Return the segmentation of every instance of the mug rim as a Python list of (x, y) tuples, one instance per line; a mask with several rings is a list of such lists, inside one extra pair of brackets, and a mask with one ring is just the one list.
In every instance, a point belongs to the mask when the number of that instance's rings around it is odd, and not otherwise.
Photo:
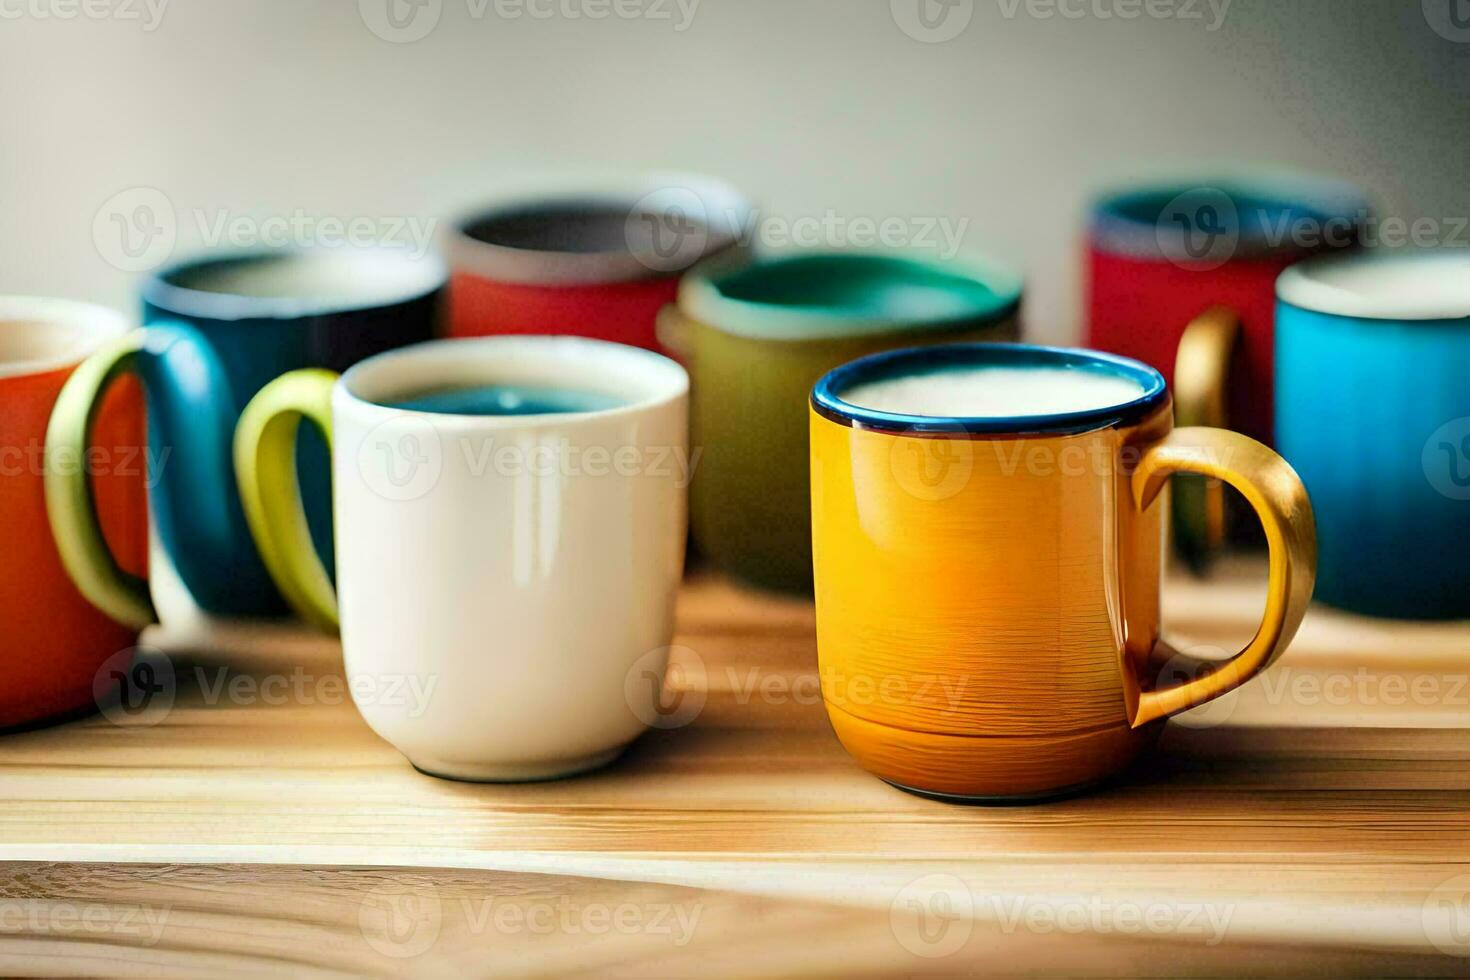
[[(612, 420), (662, 408), (688, 396), (689, 376), (678, 362), (648, 349), (591, 338), (563, 335), (494, 335), (463, 338), (439, 338), (385, 351), (365, 359), (348, 369), (335, 383), (334, 404), (339, 396), (352, 406), (388, 417), (411, 417), (430, 421), (437, 427), (476, 429), (510, 429), (546, 425), (564, 426)], [(394, 362), (428, 362), (440, 367), (480, 365), (500, 354), (529, 354), (531, 359), (553, 367), (599, 367), (594, 374), (629, 382), (638, 371), (642, 395), (616, 395), (626, 399), (623, 403), (599, 410), (517, 415), (491, 415), (428, 411), (383, 404), (388, 394), (372, 395), (368, 389), (375, 383), (391, 389), (393, 382), (375, 377), (405, 366)], [(567, 388), (591, 387), (568, 381)]]
[[(1276, 279), (1276, 296), (1279, 302), (1304, 311), (1347, 318), (1391, 322), (1444, 322), (1470, 319), (1470, 250), (1441, 247), (1362, 251), (1339, 255), (1320, 256), (1289, 267)], [(1464, 285), (1459, 296), (1431, 297), (1418, 290), (1398, 288), (1382, 288), (1375, 294), (1365, 291), (1356, 292), (1339, 284), (1324, 280), (1324, 274), (1346, 273), (1349, 277), (1360, 271), (1395, 266), (1425, 269), (1440, 264), (1458, 268)]]
[(46, 355), (22, 360), (8, 361), (0, 360), (0, 380), (40, 375), (73, 367), (87, 359), (106, 341), (124, 336), (134, 325), (121, 313), (109, 307), (82, 301), (36, 296), (2, 295), (0, 299), (0, 330), (8, 330), (20, 323), (39, 330), (49, 330), (64, 326), (78, 328), (78, 336), (73, 343)]
[[(1130, 212), (1128, 205), (1145, 200), (1158, 200), (1161, 208), (1177, 197), (1197, 192), (1261, 200), (1309, 212), (1322, 222), (1347, 221), (1356, 236), (1361, 232), (1361, 219), (1371, 208), (1371, 200), (1364, 190), (1352, 182), (1325, 175), (1308, 173), (1245, 172), (1194, 176), (1165, 176), (1111, 187), (1095, 194), (1089, 207), (1088, 240), (1099, 252), (1131, 258), (1182, 263), (1197, 262), (1184, 247), (1183, 230), (1177, 235), (1163, 235), (1157, 221), (1142, 221)], [(1227, 262), (1311, 253), (1322, 249), (1292, 242), (1287, 235), (1275, 243), (1259, 230), (1253, 235), (1242, 234)]]
[[(199, 319), (229, 321), (253, 319), (274, 319), (283, 320), (350, 313), (395, 307), (428, 297), (445, 288), (449, 273), (442, 259), (432, 253), (414, 257), (402, 249), (385, 246), (258, 249), (203, 252), (154, 272), (145, 279), (140, 290), (143, 302), (168, 314)], [(259, 296), (199, 289), (174, 282), (177, 277), (211, 266), (245, 265), (267, 259), (288, 259), (294, 262), (345, 257), (366, 264), (383, 259), (410, 265), (423, 264), (401, 290), (365, 294), (361, 297), (322, 298), (305, 295), (283, 296)]]
[[(1070, 435), (1137, 424), (1168, 403), (1170, 395), (1163, 374), (1147, 364), (1127, 357), (1085, 349), (1017, 343), (971, 342), (907, 348), (877, 353), (850, 362), (824, 375), (812, 389), (811, 408), (827, 420), (841, 425), (892, 434), (953, 436), (962, 433), (990, 435)], [(840, 393), (860, 383), (886, 377), (926, 373), (927, 369), (953, 366), (957, 358), (965, 358), (979, 366), (1055, 366), (1094, 369), (1138, 382), (1144, 390), (1137, 398), (1113, 405), (1077, 411), (1010, 416), (927, 416), (885, 412), (858, 406), (842, 400)]]
[[(492, 193), (476, 207), (464, 209), (450, 222), (442, 244), (453, 271), (496, 282), (547, 286), (604, 285), (677, 277), (699, 262), (740, 244), (754, 206), (734, 185), (722, 179), (693, 172), (669, 171), (612, 177), (562, 176), (510, 185)], [(527, 248), (482, 240), (468, 233), (473, 225), (520, 211), (599, 204), (630, 211), (643, 199), (663, 190), (687, 190), (699, 199), (708, 219), (710, 211), (727, 215), (727, 220), (705, 222), (711, 233), (697, 255), (668, 267), (656, 256), (626, 248), (579, 251)]]
[[(855, 248), (847, 249), (790, 250), (752, 258), (743, 256), (717, 256), (692, 268), (681, 283), (676, 306), (687, 317), (722, 332), (754, 340), (791, 342), (852, 339), (885, 333), (939, 331), (971, 325), (982, 326), (1003, 322), (1018, 313), (1024, 296), (1024, 278), (1016, 268), (983, 252), (966, 250), (947, 258), (912, 249)], [(970, 311), (942, 316), (904, 315), (856, 317), (839, 311), (730, 297), (719, 288), (720, 279), (746, 271), (814, 260), (840, 261), (863, 260), (875, 258), (897, 260), (933, 271), (947, 272), (982, 284), (994, 294), (995, 301), (987, 305), (976, 303)]]

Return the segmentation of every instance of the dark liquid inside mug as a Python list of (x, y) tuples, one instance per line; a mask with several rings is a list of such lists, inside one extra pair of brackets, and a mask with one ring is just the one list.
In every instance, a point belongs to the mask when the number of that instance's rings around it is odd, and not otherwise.
[(642, 251), (666, 246), (678, 248), (688, 241), (706, 244), (715, 236), (704, 217), (676, 204), (664, 209), (649, 210), (631, 202), (627, 205), (576, 201), (529, 205), (477, 217), (466, 224), (463, 232), (475, 241), (511, 249), (574, 254), (597, 254)]
[(438, 414), (477, 416), (526, 416), (587, 413), (604, 411), (622, 406), (623, 400), (602, 393), (533, 385), (485, 385), (427, 390), (394, 400), (382, 402), (386, 407)]

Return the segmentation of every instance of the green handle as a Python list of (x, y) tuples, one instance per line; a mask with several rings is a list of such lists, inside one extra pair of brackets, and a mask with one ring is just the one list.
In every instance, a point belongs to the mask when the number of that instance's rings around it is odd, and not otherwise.
[(330, 450), (332, 443), (331, 391), (339, 375), (323, 369), (302, 369), (285, 374), (263, 387), (244, 409), (235, 432), (234, 455), (240, 495), (248, 525), (268, 571), (286, 601), (302, 618), (326, 631), (335, 632), (339, 625), (336, 595), (332, 582), (314, 547), (301, 498), (295, 457), (297, 429), (303, 417), (319, 428)]
[(63, 565), (82, 595), (108, 616), (122, 624), (139, 630), (158, 621), (146, 580), (122, 569), (108, 547), (97, 513), (93, 487), (84, 464), (91, 433), (105, 393), (114, 380), (131, 370), (145, 347), (147, 333), (140, 328), (104, 346), (78, 366), (65, 383), (54, 406), (47, 430), (43, 483), (48, 517)]

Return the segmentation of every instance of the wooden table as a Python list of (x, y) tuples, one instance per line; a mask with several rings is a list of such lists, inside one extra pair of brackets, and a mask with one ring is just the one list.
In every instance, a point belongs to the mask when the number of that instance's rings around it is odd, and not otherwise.
[[(102, 715), (0, 741), (0, 974), (358, 974), (471, 975), (589, 972), (640, 977), (737, 974), (951, 975), (1470, 974), (1470, 627), (1373, 622), (1315, 609), (1288, 657), (1244, 692), (1169, 725), (1158, 752), (1125, 781), (1089, 796), (1030, 808), (959, 807), (913, 798), (863, 773), (839, 748), (817, 698), (812, 610), (808, 604), (752, 594), (707, 575), (693, 579), (681, 601), (677, 658), (689, 725), (651, 732), (614, 768), (578, 780), (527, 786), (470, 786), (420, 775), (366, 728), (342, 693), (337, 644), (295, 629), (186, 624), (151, 636), (173, 668), (172, 704), (124, 717)], [(1235, 567), (1205, 583), (1179, 578), (1170, 584), (1165, 620), (1182, 646), (1236, 648), (1253, 630), (1261, 597), (1256, 568)]]

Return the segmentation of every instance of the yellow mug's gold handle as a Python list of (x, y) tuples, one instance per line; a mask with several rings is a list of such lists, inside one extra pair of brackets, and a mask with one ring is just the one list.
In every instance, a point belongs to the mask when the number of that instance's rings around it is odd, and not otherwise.
[[(1211, 307), (1188, 325), (1178, 345), (1174, 375), (1175, 421), (1181, 427), (1205, 426), (1228, 428), (1228, 383), (1234, 350), (1239, 338), (1240, 326), (1239, 316), (1226, 306)], [(1174, 482), (1173, 535), (1185, 560), (1195, 571), (1203, 571), (1223, 548), (1226, 534), (1226, 501), (1222, 482), (1202, 477), (1188, 477)]]
[(1249, 646), (1214, 672), (1179, 685), (1162, 689), (1144, 689), (1132, 672), (1125, 673), (1125, 699), (1133, 728), (1205, 703), (1250, 680), (1276, 660), (1294, 636), (1308, 608), (1315, 583), (1317, 557), (1315, 524), (1309, 497), (1297, 474), (1283, 458), (1261, 443), (1239, 433), (1213, 428), (1180, 428), (1145, 451), (1132, 477), (1132, 494), (1139, 511), (1152, 505), (1173, 473), (1190, 473), (1225, 481), (1238, 490), (1252, 506), (1262, 523), (1269, 549), (1268, 593), (1262, 622)]
[(676, 360), (685, 365), (689, 363), (692, 352), (692, 343), (690, 335), (692, 325), (675, 303), (661, 307), (656, 317), (655, 326), (656, 337), (661, 346)]

